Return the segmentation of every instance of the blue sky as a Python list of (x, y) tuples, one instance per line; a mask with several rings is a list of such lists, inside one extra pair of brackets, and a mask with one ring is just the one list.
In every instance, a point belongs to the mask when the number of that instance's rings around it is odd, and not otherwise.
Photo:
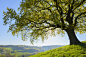
[[(36, 43), (35, 41), (34, 45), (30, 44), (30, 40), (28, 38), (28, 41), (23, 41), (21, 37), (21, 36), (20, 34), (17, 38), (17, 36), (13, 36), (11, 32), (7, 33), (8, 28), (9, 30), (9, 25), (4, 26), (3, 23), (3, 18), (2, 20), (3, 16), (3, 10), (6, 11), (7, 7), (11, 8), (17, 11), (18, 6), (19, 8), (20, 2), (23, 0), (1, 0), (0, 3), (0, 45), (25, 45), (38, 46), (51, 45), (68, 45), (69, 43), (69, 39), (67, 34), (66, 33), (64, 37), (61, 37), (61, 35), (56, 35), (56, 37), (51, 37), (49, 34), (48, 39), (49, 40), (44, 40), (44, 43), (42, 43), (41, 39), (39, 39), (41, 40)], [(85, 36), (86, 38), (86, 33), (82, 34), (82, 35), (78, 33), (76, 35), (80, 41), (85, 41), (86, 40)]]

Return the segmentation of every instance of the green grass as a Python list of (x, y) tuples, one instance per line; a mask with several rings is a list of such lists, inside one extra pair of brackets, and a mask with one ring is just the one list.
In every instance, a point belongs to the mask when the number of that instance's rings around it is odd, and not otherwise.
[(12, 48), (4, 48), (7, 50), (13, 51)]
[[(19, 52), (17, 52), (17, 57), (20, 55), (29, 54), (29, 52), (23, 52), (25, 53)], [(15, 53), (11, 53), (11, 55), (15, 55)]]
[(50, 50), (43, 52), (30, 56), (28, 57), (86, 57), (86, 41), (83, 41), (81, 42), (85, 44), (73, 45), (68, 45), (61, 47)]

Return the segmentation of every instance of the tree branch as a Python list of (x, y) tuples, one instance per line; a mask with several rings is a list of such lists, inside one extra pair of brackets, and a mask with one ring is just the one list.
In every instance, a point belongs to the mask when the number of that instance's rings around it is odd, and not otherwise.
[[(62, 17), (63, 13), (62, 9), (59, 5), (59, 3), (57, 3), (57, 0), (54, 0), (55, 3), (56, 1), (56, 6), (59, 13), (61, 18), (62, 25), (63, 29), (62, 27), (63, 30), (65, 26), (64, 25), (64, 21)], [(60, 9), (59, 11), (58, 9), (59, 7)]]
[[(56, 24), (51, 24), (48, 22), (46, 21), (48, 20), (43, 20), (41, 23), (33, 22), (34, 21), (28, 20), (29, 21), (31, 22), (24, 24), (26, 25), (31, 23), (32, 22), (34, 23), (33, 27), (32, 25), (30, 29), (32, 29), (34, 27), (39, 28), (37, 30), (41, 30), (39, 29), (41, 27), (37, 27), (36, 24), (40, 24), (41, 26), (42, 23), (46, 23), (50, 25), (46, 27), (46, 26), (42, 28), (45, 29), (50, 27), (54, 27), (53, 30), (57, 28), (61, 28), (61, 26), (59, 24), (55, 25)], [(22, 24), (23, 24), (23, 23), (22, 22)], [(29, 26), (28, 27), (29, 29)], [(52, 30), (52, 29), (51, 28), (51, 30)]]
[[(53, 12), (49, 9), (51, 7), (46, 8), (42, 8), (43, 7), (35, 6), (38, 7), (43, 9), (42, 10), (48, 9), (51, 13)], [(40, 11), (41, 11), (41, 10), (40, 9)]]
[(86, 1), (86, 0), (83, 0), (77, 7), (76, 6), (74, 10), (73, 8), (73, 11), (77, 8), (85, 1)]
[(78, 17), (81, 16), (81, 15), (86, 13), (86, 12), (84, 12), (80, 14), (75, 18), (75, 22), (74, 26), (76, 26)]

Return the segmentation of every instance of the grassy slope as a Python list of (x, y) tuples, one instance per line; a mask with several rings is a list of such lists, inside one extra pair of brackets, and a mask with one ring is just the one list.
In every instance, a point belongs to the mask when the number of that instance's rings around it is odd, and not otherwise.
[[(25, 52), (21, 53), (23, 52), (17, 52), (17, 57), (20, 55), (28, 54), (32, 54), (33, 53)], [(8, 48), (4, 47), (7, 51), (8, 50), (13, 51), (11, 47), (6, 47)], [(14, 53), (11, 53), (11, 55), (15, 55), (15, 51)], [(24, 51), (22, 50), (13, 50), (16, 51)], [(13, 47), (16, 49), (18, 48)]]
[(61, 47), (50, 50), (43, 52), (30, 56), (28, 57), (86, 57), (86, 41), (83, 41), (81, 42), (85, 44), (75, 45), (68, 45)]

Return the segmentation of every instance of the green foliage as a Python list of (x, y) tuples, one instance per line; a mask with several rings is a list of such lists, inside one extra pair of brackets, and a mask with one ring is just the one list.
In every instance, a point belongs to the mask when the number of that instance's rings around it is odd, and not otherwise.
[[(8, 32), (11, 31), (13, 36), (15, 36), (16, 33), (18, 37), (18, 33), (21, 32), (22, 39), (23, 41), (27, 41), (29, 37), (30, 39), (30, 41), (32, 45), (35, 41), (36, 39), (37, 41), (40, 39), (38, 39), (41, 35), (42, 42), (44, 42), (44, 39), (48, 39), (48, 35), (50, 34), (54, 36), (56, 36), (56, 34), (61, 34), (63, 37), (65, 34), (65, 30), (69, 29), (68, 30), (74, 29), (75, 33), (80, 32), (80, 34), (82, 34), (86, 32), (86, 28), (85, 30), (86, 24), (86, 7), (84, 5), (86, 2), (86, 0), (57, 0), (59, 1), (55, 0), (45, 0), (47, 1), (41, 0), (22, 0), (22, 1), (19, 8), (18, 7), (18, 11), (20, 11), (20, 14), (17, 14), (16, 11), (11, 8), (8, 8), (7, 6), (7, 12), (5, 12), (3, 11), (4, 16), (3, 19), (4, 21), (4, 25), (6, 25), (10, 23), (9, 29)], [(15, 20), (15, 23), (11, 25), (11, 21), (14, 20)], [(51, 34), (50, 31), (49, 30), (51, 30)], [(54, 32), (57, 31), (57, 33)], [(46, 23), (47, 25), (44, 24)], [(8, 21), (10, 22), (7, 22)]]
[(15, 51), (15, 57), (17, 56), (17, 51)]

